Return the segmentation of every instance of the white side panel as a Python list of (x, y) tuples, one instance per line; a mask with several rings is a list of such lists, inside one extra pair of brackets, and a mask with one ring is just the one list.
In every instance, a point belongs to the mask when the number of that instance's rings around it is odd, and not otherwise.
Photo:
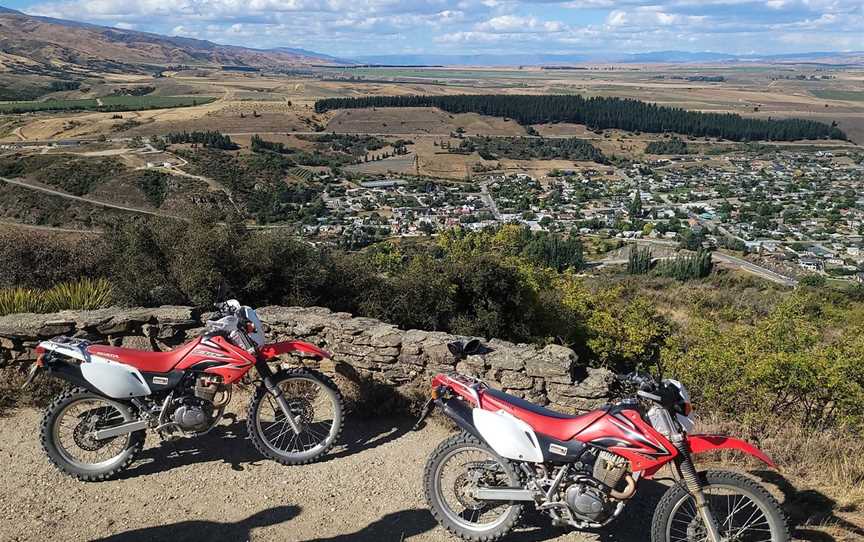
[(535, 433), (527, 423), (503, 411), (493, 412), (475, 408), (472, 412), (475, 426), (492, 449), (503, 458), (540, 463), (543, 462), (543, 455)]
[(109, 397), (117, 399), (124, 399), (149, 395), (151, 391), (140, 373), (136, 368), (120, 363), (116, 363), (100, 357), (91, 355), (91, 363), (82, 363), (80, 367), (83, 377), (97, 389)]

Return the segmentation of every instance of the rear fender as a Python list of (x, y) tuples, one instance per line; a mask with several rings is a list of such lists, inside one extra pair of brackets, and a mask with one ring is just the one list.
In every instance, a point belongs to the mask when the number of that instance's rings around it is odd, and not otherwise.
[(313, 344), (307, 342), (295, 340), (286, 341), (268, 344), (260, 348), (261, 354), (266, 358), (276, 357), (283, 354), (293, 353), (297, 352), (314, 356), (320, 358), (332, 358), (331, 354)]
[(723, 449), (733, 449), (741, 451), (758, 459), (776, 470), (776, 466), (769, 456), (756, 447), (744, 441), (730, 437), (715, 435), (701, 435), (696, 434), (687, 436), (688, 447), (693, 455)]

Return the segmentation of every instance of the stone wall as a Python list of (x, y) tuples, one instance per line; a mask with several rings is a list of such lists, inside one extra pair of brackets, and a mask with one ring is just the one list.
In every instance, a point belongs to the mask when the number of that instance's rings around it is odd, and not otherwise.
[[(534, 402), (567, 412), (594, 407), (607, 399), (611, 373), (601, 369), (581, 368), (572, 349), (556, 345), (539, 346), (512, 343), (495, 339), (485, 341), (483, 352), (460, 360), (449, 351), (447, 344), (461, 338), (447, 333), (415, 330), (406, 331), (374, 319), (355, 317), (346, 313), (335, 313), (325, 308), (265, 307), (257, 311), (267, 328), (269, 340), (302, 339), (316, 344), (334, 353), (333, 362), (321, 367), (325, 371), (338, 373), (350, 379), (386, 386), (405, 398), (412, 398), (418, 391), (426, 393), (432, 374), (454, 370), (484, 378), (492, 385)], [(59, 335), (69, 335), (125, 347), (152, 350), (168, 350), (201, 333), (207, 315), (189, 307), (166, 306), (158, 308), (106, 309), (94, 311), (67, 311), (51, 314), (19, 314), (0, 317), (0, 382), (13, 382), (22, 379), (28, 365), (35, 360), (35, 347), (38, 341)], [(287, 363), (304, 361), (288, 359)]]

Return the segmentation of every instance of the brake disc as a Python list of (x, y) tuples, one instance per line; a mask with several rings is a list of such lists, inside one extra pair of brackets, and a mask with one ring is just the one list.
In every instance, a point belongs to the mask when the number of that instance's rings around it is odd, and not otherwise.
[(73, 431), (73, 438), (77, 446), (83, 450), (88, 451), (96, 451), (108, 444), (114, 437), (100, 440), (92, 437), (93, 432), (95, 429), (97, 419), (84, 418), (75, 427)]
[(472, 511), (481, 510), (486, 504), (477, 500), (471, 495), (472, 490), (476, 490), (477, 486), (476, 480), (470, 471), (466, 471), (457, 477), (453, 485), (453, 492), (458, 502), (465, 508)]

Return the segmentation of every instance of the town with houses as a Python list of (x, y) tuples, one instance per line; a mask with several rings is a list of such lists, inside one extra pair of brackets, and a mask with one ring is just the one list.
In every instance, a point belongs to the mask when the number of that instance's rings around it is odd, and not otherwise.
[[(864, 283), (864, 156), (857, 146), (830, 147), (756, 144), (731, 151), (661, 156), (649, 155), (616, 163), (574, 162), (571, 169), (536, 170), (537, 162), (513, 161), (504, 167), (495, 163), (478, 163), (463, 179), (441, 178), (395, 172), (384, 174), (361, 174), (325, 167), (304, 170), (322, 190), (320, 208), (307, 214), (300, 225), (302, 235), (313, 242), (335, 243), (346, 249), (360, 249), (382, 239), (397, 237), (424, 237), (454, 227), (476, 230), (502, 224), (521, 223), (535, 231), (548, 231), (612, 241), (612, 247), (635, 243), (651, 245), (659, 253), (700, 245), (715, 251), (715, 256), (731, 258), (740, 266), (777, 282), (793, 284), (808, 274), (850, 283)], [(178, 175), (190, 176), (183, 168), (189, 164), (181, 155), (156, 149), (146, 139), (134, 150), (147, 160), (139, 169), (155, 169)], [(73, 147), (85, 142), (72, 140), (59, 143), (32, 142), (3, 145), (9, 150)], [(411, 154), (392, 157), (400, 162), (415, 160)]]
[(864, 163), (858, 151), (780, 148), (767, 152), (730, 154), (725, 156), (683, 156), (628, 163), (623, 167), (597, 165), (550, 171), (541, 177), (522, 173), (481, 173), (461, 182), (437, 181), (394, 175), (352, 183), (347, 190), (343, 184), (330, 184), (325, 199), (330, 212), (315, 225), (306, 225), (306, 233), (313, 236), (351, 235), (365, 231), (373, 237), (429, 235), (456, 226), (475, 230), (502, 223), (522, 223), (537, 231), (554, 231), (670, 246), (695, 237), (705, 246), (744, 257), (787, 278), (816, 273), (840, 280), (864, 282), (864, 191)]

